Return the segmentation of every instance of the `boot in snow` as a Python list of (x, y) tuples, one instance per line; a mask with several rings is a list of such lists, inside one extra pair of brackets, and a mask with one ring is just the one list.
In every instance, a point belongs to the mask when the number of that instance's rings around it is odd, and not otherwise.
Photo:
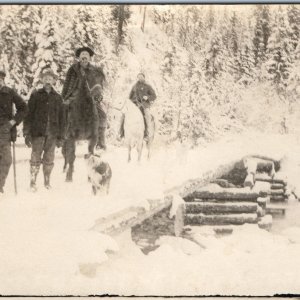
[(31, 191), (35, 192), (36, 191), (37, 191), (36, 181), (38, 172), (39, 172), (39, 166), (31, 166), (30, 170), (31, 176), (30, 187)]
[(43, 165), (44, 181), (44, 185), (46, 189), (51, 189), (50, 180), (50, 175), (52, 171), (54, 165)]

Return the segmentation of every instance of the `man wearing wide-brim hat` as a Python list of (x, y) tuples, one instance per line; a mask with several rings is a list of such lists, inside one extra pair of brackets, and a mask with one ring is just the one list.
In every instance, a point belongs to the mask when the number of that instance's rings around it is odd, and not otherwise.
[[(16, 141), (16, 126), (22, 122), (24, 117), (26, 113), (26, 104), (22, 98), (13, 90), (5, 85), (5, 81), (6, 73), (2, 70), (0, 70), (0, 193), (4, 192), (3, 188), (12, 162), (12, 158), (10, 146), (11, 146), (11, 141)], [(13, 104), (16, 108), (16, 115), (13, 114)]]
[(43, 87), (33, 92), (30, 97), (28, 104), (28, 113), (24, 121), (23, 133), (25, 138), (25, 142), (28, 147), (32, 147), (32, 150), (30, 164), (30, 172), (31, 174), (30, 187), (32, 191), (37, 191), (36, 180), (41, 164), (43, 164), (44, 182), (45, 189), (51, 188), (50, 183), (50, 175), (54, 166), (55, 147), (61, 145), (62, 141), (63, 121), (62, 98), (53, 88), (57, 76), (50, 67), (45, 67), (40, 74), (40, 78), (43, 84)]
[[(98, 74), (100, 73), (103, 79), (102, 84), (105, 79), (105, 76), (101, 67), (97, 67), (90, 62), (95, 53), (93, 49), (87, 46), (79, 47), (75, 52), (75, 56), (78, 61), (71, 65), (67, 72), (63, 88), (62, 95), (66, 113), (67, 123), (66, 127), (68, 128), (66, 135), (67, 141), (63, 150), (63, 154), (68, 158), (69, 166), (66, 181), (72, 181), (72, 170), (75, 159), (75, 141), (79, 139), (87, 139), (86, 137), (90, 135), (97, 135), (99, 147), (105, 149), (106, 147), (105, 143), (106, 115), (101, 106), (101, 103), (103, 98), (101, 89), (97, 91), (98, 95), (90, 95), (90, 88), (92, 88), (88, 83), (88, 78), (93, 77), (93, 74)], [(90, 115), (90, 107), (91, 105), (96, 107), (98, 112), (97, 117), (94, 115)], [(78, 110), (78, 105), (74, 105), (79, 98), (82, 100), (80, 105), (82, 109)], [(93, 151), (92, 147), (93, 142), (89, 147), (89, 152)], [(97, 130), (91, 128), (98, 127)], [(97, 122), (95, 122), (95, 118), (97, 118)]]

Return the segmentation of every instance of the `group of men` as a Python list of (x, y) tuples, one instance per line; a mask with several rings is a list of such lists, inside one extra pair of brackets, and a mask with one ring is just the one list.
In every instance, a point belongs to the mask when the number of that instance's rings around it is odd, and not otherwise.
[[(43, 165), (44, 183), (45, 188), (50, 189), (50, 178), (51, 172), (54, 166), (55, 147), (61, 147), (64, 141), (64, 105), (67, 105), (69, 99), (78, 87), (81, 80), (89, 70), (94, 67), (91, 63), (91, 59), (95, 54), (93, 50), (89, 47), (82, 47), (76, 50), (75, 55), (78, 61), (69, 68), (61, 95), (53, 88), (57, 77), (50, 67), (45, 67), (41, 72), (40, 77), (43, 87), (32, 92), (29, 99), (28, 104), (12, 89), (5, 85), (5, 81), (6, 73), (0, 69), (0, 193), (4, 193), (4, 185), (12, 163), (11, 146), (11, 142), (15, 142), (17, 137), (17, 132), (16, 128), (23, 120), (23, 135), (25, 139), (25, 144), (32, 149), (30, 163), (30, 188), (34, 191), (37, 189), (36, 184), (37, 177), (41, 164)], [(137, 82), (133, 87), (130, 93), (129, 97), (140, 109), (144, 116), (145, 122), (145, 139), (148, 139), (148, 130), (150, 119), (150, 109), (151, 105), (156, 98), (156, 94), (151, 86), (145, 82), (145, 74), (139, 73)], [(105, 127), (99, 130), (99, 137), (98, 144), (101, 148), (106, 149), (105, 140)], [(106, 115), (99, 104), (99, 116), (102, 120), (106, 120)], [(124, 132), (123, 128), (124, 118), (122, 118), (119, 135), (119, 140), (124, 136)], [(97, 101), (102, 101), (102, 96), (94, 100)], [(107, 122), (99, 122), (103, 124)]]

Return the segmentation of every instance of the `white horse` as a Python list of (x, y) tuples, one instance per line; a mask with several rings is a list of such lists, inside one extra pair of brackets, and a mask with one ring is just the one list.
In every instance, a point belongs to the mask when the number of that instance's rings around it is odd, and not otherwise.
[[(119, 110), (125, 115), (124, 128), (125, 145), (127, 146), (128, 150), (128, 162), (132, 161), (131, 160), (131, 149), (136, 148), (138, 155), (138, 160), (140, 162), (143, 148), (144, 134), (145, 129), (144, 118), (142, 113), (138, 106), (134, 104), (130, 99), (126, 99), (122, 106)], [(155, 128), (155, 124), (153, 116), (152, 117), (151, 127), (149, 125), (149, 139), (146, 144), (148, 150), (148, 154), (147, 156), (149, 161), (151, 154), (151, 146), (154, 138)]]

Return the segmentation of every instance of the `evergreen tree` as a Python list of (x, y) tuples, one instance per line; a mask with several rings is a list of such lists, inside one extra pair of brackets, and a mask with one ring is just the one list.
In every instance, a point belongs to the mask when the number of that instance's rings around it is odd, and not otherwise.
[(61, 40), (61, 36), (59, 34), (60, 31), (58, 25), (57, 19), (57, 15), (55, 12), (55, 7), (48, 6), (44, 8), (41, 23), (38, 29), (38, 32), (35, 38), (35, 42), (37, 46), (37, 49), (34, 54), (35, 62), (32, 66), (33, 76), (33, 85), (36, 86), (39, 81), (39, 76), (43, 68), (49, 66), (56, 73), (60, 72), (60, 66), (58, 62), (59, 56), (58, 50), (58, 46)]
[(256, 21), (253, 41), (253, 45), (255, 66), (257, 66), (261, 64), (261, 63), (265, 61), (267, 47), (269, 38), (271, 33), (270, 22), (270, 15), (269, 6), (267, 5), (257, 5), (257, 7), (255, 13), (255, 17)]
[(267, 76), (269, 80), (273, 83), (276, 88), (278, 92), (284, 91), (287, 84), (288, 79), (291, 66), (291, 54), (293, 51), (293, 43), (288, 35), (289, 27), (286, 11), (284, 11), (280, 6), (276, 15), (275, 22), (272, 33), (269, 39), (269, 42), (267, 50), (267, 60), (266, 64)]
[(35, 37), (37, 33), (38, 27), (41, 22), (41, 6), (31, 6), (25, 5), (20, 7), (20, 9), (17, 15), (17, 19), (19, 20), (18, 47), (17, 54), (18, 59), (17, 60), (18, 64), (17, 71), (19, 83), (19, 90), (22, 94), (27, 95), (32, 85), (33, 81), (32, 65), (35, 63), (35, 59), (34, 55), (37, 50), (37, 46), (35, 42)]
[(114, 5), (112, 9), (112, 21), (114, 25), (115, 29), (114, 30), (115, 34), (115, 38), (116, 52), (117, 54), (119, 46), (124, 43), (125, 38), (126, 34), (126, 26), (131, 15), (129, 6), (127, 5)]

